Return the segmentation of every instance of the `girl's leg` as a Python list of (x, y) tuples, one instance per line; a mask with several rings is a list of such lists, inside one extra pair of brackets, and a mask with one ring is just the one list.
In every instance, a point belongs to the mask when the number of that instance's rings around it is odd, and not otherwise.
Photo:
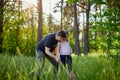
[(66, 55), (60, 55), (60, 59), (63, 65), (66, 67)]
[(70, 73), (72, 70), (72, 57), (69, 55), (67, 55), (67, 59), (68, 69)]

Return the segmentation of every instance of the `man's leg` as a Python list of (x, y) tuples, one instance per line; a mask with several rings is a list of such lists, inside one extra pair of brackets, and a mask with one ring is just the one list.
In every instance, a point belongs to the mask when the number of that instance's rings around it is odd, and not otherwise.
[(57, 74), (58, 70), (58, 62), (57, 62), (52, 58), (48, 56), (46, 56), (49, 61), (50, 61), (54, 68), (54, 74)]
[(40, 76), (42, 68), (44, 67), (44, 63), (45, 57), (44, 53), (41, 51), (37, 50), (36, 52), (36, 56), (38, 64), (38, 68), (37, 75), (39, 75)]

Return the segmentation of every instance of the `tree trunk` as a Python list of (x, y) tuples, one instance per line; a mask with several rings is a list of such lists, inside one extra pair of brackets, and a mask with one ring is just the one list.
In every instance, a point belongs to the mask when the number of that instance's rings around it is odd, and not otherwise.
[(39, 42), (42, 38), (42, 0), (38, 0), (38, 40)]
[(89, 51), (89, 38), (88, 40), (89, 36), (89, 18), (90, 6), (90, 1), (88, 0), (88, 7), (86, 11), (86, 25), (84, 35), (84, 54), (87, 55)]
[(0, 53), (2, 53), (2, 44), (3, 40), (2, 36), (3, 30), (3, 9), (4, 5), (3, 0), (0, 0)]
[(107, 37), (108, 38), (107, 41), (107, 53), (109, 53), (111, 48), (111, 36), (112, 34), (109, 30)]
[(31, 38), (32, 36), (32, 39), (33, 44), (35, 40), (34, 40), (35, 38), (35, 34), (34, 29), (35, 31), (34, 24), (34, 19), (33, 8), (31, 11), (31, 17), (32, 15), (31, 20), (32, 33)]
[(21, 5), (22, 5), (20, 0), (18, 2), (18, 19), (17, 23), (18, 21), (17, 32), (16, 30), (17, 36), (16, 43), (16, 47), (19, 47), (19, 37), (20, 25), (20, 19), (21, 9)]
[(74, 3), (74, 28), (75, 40), (75, 54), (76, 52), (79, 56), (80, 54), (80, 48), (79, 35), (79, 28), (77, 20), (77, 10), (76, 3)]
[(61, 31), (63, 28), (63, 22), (62, 24), (63, 16), (63, 0), (61, 0)]

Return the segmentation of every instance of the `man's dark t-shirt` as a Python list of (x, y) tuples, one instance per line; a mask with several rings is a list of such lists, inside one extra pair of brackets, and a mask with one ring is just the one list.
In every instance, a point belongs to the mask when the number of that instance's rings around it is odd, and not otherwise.
[(39, 42), (36, 47), (36, 50), (39, 50), (43, 52), (44, 54), (45, 52), (45, 47), (46, 47), (50, 48), (50, 52), (53, 52), (54, 49), (57, 45), (57, 40), (55, 38), (55, 32), (54, 34), (50, 34), (48, 35), (40, 41)]

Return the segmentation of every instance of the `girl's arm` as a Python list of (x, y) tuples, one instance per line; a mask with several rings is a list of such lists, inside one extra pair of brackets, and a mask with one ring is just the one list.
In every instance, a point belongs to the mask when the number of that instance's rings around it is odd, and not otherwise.
[(57, 45), (57, 52), (56, 50), (57, 54), (57, 58), (58, 56), (60, 59), (60, 41)]

